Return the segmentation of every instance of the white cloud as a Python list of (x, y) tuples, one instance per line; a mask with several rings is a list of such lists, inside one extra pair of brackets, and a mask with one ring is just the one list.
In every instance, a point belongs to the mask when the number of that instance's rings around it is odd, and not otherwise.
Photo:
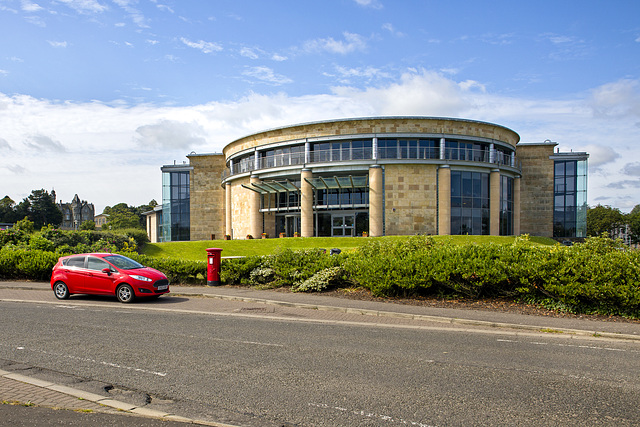
[(256, 53), (254, 49), (246, 47), (244, 47), (240, 49), (240, 55), (246, 57), (250, 59), (254, 59), (254, 60), (259, 58), (258, 54)]
[(288, 59), (287, 57), (279, 54), (273, 54), (271, 58), (272, 60), (280, 62), (285, 61)]
[(7, 165), (6, 168), (7, 169), (15, 175), (22, 175), (26, 173), (27, 173), (27, 169), (26, 169), (20, 165)]
[(394, 26), (390, 23), (386, 23), (382, 25), (382, 27), (383, 29), (388, 31), (393, 35), (397, 37), (403, 37), (406, 35), (405, 34), (399, 31), (395, 30)]
[(40, 134), (27, 136), (24, 143), (27, 147), (37, 151), (44, 151), (57, 152), (61, 153), (66, 152), (65, 147), (59, 142), (48, 136)]
[(3, 150), (10, 150), (12, 149), (9, 143), (5, 139), (1, 138), (0, 139), (0, 151)]
[(380, 9), (384, 7), (383, 6), (382, 3), (378, 0), (354, 0), (357, 4), (364, 7), (368, 7), (376, 9)]
[(595, 116), (608, 117), (630, 117), (636, 120), (640, 123), (640, 83), (638, 80), (622, 79), (615, 82), (605, 84), (593, 90), (589, 102)]
[(640, 162), (635, 162), (633, 163), (629, 163), (624, 166), (622, 170), (623, 173), (629, 175), (636, 176), (640, 176)]
[(609, 164), (621, 157), (612, 147), (605, 145), (589, 144), (584, 147), (584, 151), (589, 152), (589, 166), (595, 169), (599, 169), (603, 165)]
[(51, 41), (49, 40), (47, 41), (52, 47), (57, 48), (66, 48), (67, 46), (67, 42), (65, 41), (59, 42), (61, 41)]
[(198, 42), (193, 42), (183, 37), (179, 39), (186, 45), (192, 48), (201, 50), (205, 54), (221, 51), (224, 49), (219, 44), (212, 42), (207, 42), (202, 40), (196, 41)]
[(188, 123), (164, 119), (155, 124), (139, 126), (136, 130), (138, 137), (137, 142), (144, 147), (150, 147), (180, 149), (187, 150), (193, 147), (202, 145), (206, 142), (205, 133), (201, 125), (193, 122)]
[(147, 20), (141, 11), (133, 7), (131, 3), (135, 3), (134, 1), (126, 0), (111, 0), (123, 9), (129, 16), (136, 25), (141, 28), (148, 28)]
[(356, 78), (357, 79), (363, 79), (367, 82), (375, 80), (383, 79), (387, 79), (392, 76), (388, 73), (383, 71), (377, 68), (373, 67), (348, 68), (340, 66), (335, 67), (338, 77), (343, 84), (348, 84), (350, 79)]
[(287, 84), (292, 82), (293, 80), (285, 76), (274, 73), (274, 72), (271, 68), (263, 66), (257, 67), (252, 67), (245, 70), (242, 74), (245, 76), (254, 78), (267, 83), (278, 85)]
[(69, 7), (75, 10), (80, 13), (100, 13), (108, 9), (108, 6), (105, 5), (96, 0), (57, 0), (60, 2), (65, 4)]
[(354, 33), (343, 32), (344, 40), (336, 40), (331, 37), (322, 39), (311, 40), (304, 43), (303, 47), (304, 51), (311, 53), (321, 51), (325, 51), (331, 53), (335, 53), (344, 55), (356, 51), (364, 51), (367, 46), (366, 39), (362, 36)]
[(43, 8), (39, 5), (35, 3), (33, 3), (27, 0), (22, 0), (22, 4), (21, 7), (23, 11), (28, 12), (37, 12), (43, 10)]

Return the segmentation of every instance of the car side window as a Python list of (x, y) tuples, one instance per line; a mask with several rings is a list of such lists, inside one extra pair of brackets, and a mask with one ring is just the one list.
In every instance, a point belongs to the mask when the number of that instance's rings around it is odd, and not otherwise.
[(84, 256), (80, 257), (75, 257), (69, 258), (65, 264), (68, 267), (73, 267), (84, 268), (85, 258)]
[(110, 265), (102, 259), (94, 257), (89, 257), (88, 260), (88, 269), (93, 270), (101, 271), (106, 268), (110, 269)]

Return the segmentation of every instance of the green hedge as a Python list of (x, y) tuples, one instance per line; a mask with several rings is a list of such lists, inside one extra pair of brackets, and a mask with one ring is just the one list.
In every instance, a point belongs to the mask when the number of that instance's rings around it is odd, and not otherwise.
[(9, 280), (16, 280), (14, 279), (26, 280), (49, 281), (51, 276), (52, 269), (59, 257), (55, 253), (37, 250), (5, 249), (0, 249), (0, 279)]
[[(436, 242), (428, 236), (416, 236), (405, 239), (391, 241), (371, 239), (363, 246), (347, 253), (329, 255), (320, 250), (297, 251), (282, 249), (271, 255), (222, 260), (220, 282), (231, 285), (258, 286), (263, 288), (288, 287), (295, 291), (318, 291), (333, 286), (362, 286), (378, 296), (409, 296), (427, 295), (460, 296), (473, 298), (502, 297), (541, 304), (548, 307), (575, 312), (617, 314), (640, 318), (640, 250), (626, 250), (613, 240), (601, 237), (587, 239), (585, 243), (572, 246), (534, 246), (525, 237), (519, 238), (512, 244), (466, 244), (458, 245)], [(32, 249), (19, 248), (20, 240), (28, 238), (17, 233), (0, 235), (9, 242), (0, 251), (0, 279), (49, 280), (52, 267), (60, 254), (48, 251), (50, 239), (35, 235), (28, 237)], [(127, 256), (165, 273), (173, 284), (206, 284), (207, 262), (156, 258), (123, 251)], [(82, 235), (73, 238), (82, 240)]]
[(226, 284), (266, 287), (290, 286), (292, 290), (319, 290), (330, 286), (355, 285), (368, 289), (376, 296), (405, 296), (434, 295), (476, 298), (489, 297), (502, 297), (541, 304), (550, 308), (558, 308), (573, 312), (619, 314), (636, 318), (640, 317), (640, 251), (626, 250), (613, 240), (601, 237), (587, 239), (585, 243), (567, 247), (561, 245), (549, 246), (532, 245), (526, 236), (516, 239), (515, 244), (468, 244), (458, 245), (438, 242), (427, 236), (415, 236), (401, 241), (389, 241), (374, 239), (349, 253), (331, 256), (317, 251), (281, 251), (268, 257), (252, 257), (222, 261), (221, 281)]

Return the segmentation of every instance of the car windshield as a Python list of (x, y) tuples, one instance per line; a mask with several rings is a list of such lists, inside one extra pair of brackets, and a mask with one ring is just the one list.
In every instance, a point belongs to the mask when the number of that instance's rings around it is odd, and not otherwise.
[(120, 269), (127, 270), (135, 269), (139, 268), (143, 268), (144, 266), (133, 260), (124, 256), (120, 255), (111, 255), (103, 258), (115, 266)]

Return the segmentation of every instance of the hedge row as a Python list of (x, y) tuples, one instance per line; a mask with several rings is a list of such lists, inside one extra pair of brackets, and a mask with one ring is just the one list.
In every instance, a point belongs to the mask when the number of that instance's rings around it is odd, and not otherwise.
[(76, 253), (95, 252), (135, 251), (148, 241), (146, 230), (135, 229), (119, 230), (118, 232), (85, 230), (81, 231), (61, 230), (49, 226), (42, 228), (41, 232), (27, 233), (18, 229), (0, 230), (0, 247), (23, 249), (32, 249), (58, 253), (59, 255)]
[[(572, 246), (533, 246), (526, 238), (518, 238), (514, 244), (476, 244), (458, 245), (436, 242), (428, 236), (416, 236), (399, 241), (371, 239), (363, 246), (350, 252), (331, 256), (320, 250), (294, 251), (286, 248), (271, 255), (222, 260), (221, 283), (232, 285), (257, 286), (264, 288), (289, 287), (294, 291), (319, 291), (334, 286), (361, 286), (380, 296), (408, 296), (433, 295), (471, 297), (504, 297), (537, 303), (574, 312), (595, 312), (640, 318), (640, 251), (623, 250), (614, 240), (601, 237), (587, 239), (585, 243)], [(0, 279), (48, 280), (59, 254), (35, 249), (21, 249), (10, 246), (0, 249)], [(126, 252), (129, 257), (164, 272), (174, 284), (205, 284), (207, 262), (160, 259)]]
[(593, 312), (640, 317), (640, 251), (625, 250), (613, 240), (601, 237), (587, 239), (585, 243), (570, 247), (560, 246), (533, 246), (526, 237), (517, 238), (515, 244), (478, 244), (456, 245), (436, 242), (428, 236), (415, 236), (402, 241), (372, 239), (365, 245), (349, 253), (332, 256), (321, 253), (296, 253), (286, 250), (268, 257), (251, 257), (223, 262), (222, 277), (224, 283), (265, 287), (291, 286), (293, 290), (321, 290), (333, 285), (362, 286), (378, 296), (414, 296), (427, 295), (460, 296), (472, 298), (491, 297), (503, 297), (536, 303), (573, 312)]

